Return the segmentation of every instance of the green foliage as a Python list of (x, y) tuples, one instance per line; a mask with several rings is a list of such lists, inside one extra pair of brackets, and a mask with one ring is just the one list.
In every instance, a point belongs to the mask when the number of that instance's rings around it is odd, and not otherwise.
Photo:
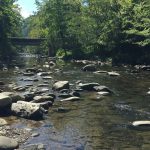
[(72, 54), (71, 58), (79, 59), (84, 58), (91, 58), (98, 57), (103, 60), (112, 57), (114, 63), (140, 63), (140, 61), (147, 62), (149, 54), (148, 50), (150, 46), (150, 2), (147, 0), (45, 0), (39, 1), (37, 0), (38, 12), (33, 16), (29, 20), (29, 31), (28, 36), (35, 37), (45, 37), (48, 39), (46, 43), (44, 49), (48, 50), (50, 55), (65, 56), (68, 51)]
[(15, 0), (0, 0), (0, 58), (5, 60), (7, 58), (12, 56), (16, 53), (16, 49), (10, 42), (8, 38), (9, 37), (17, 36), (20, 35), (21, 31), (21, 17), (20, 15), (18, 6), (15, 3), (14, 5)]

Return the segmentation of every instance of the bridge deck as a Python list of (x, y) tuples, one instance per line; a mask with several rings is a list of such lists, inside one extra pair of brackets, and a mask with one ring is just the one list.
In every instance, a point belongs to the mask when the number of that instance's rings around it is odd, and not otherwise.
[(33, 38), (19, 37), (11, 37), (9, 38), (12, 44), (19, 45), (39, 45), (48, 39), (44, 38)]

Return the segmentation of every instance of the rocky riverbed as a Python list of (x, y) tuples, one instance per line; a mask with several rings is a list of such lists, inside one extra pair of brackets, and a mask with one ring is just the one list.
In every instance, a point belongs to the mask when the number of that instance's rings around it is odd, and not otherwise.
[[(90, 150), (95, 149), (108, 149), (111, 147), (118, 149), (147, 147), (149, 145), (148, 141), (150, 137), (148, 136), (149, 128), (149, 121), (150, 117), (149, 112), (149, 102), (146, 100), (149, 98), (148, 91), (149, 90), (148, 77), (149, 72), (139, 68), (139, 72), (130, 71), (136, 69), (127, 67), (119, 68), (112, 68), (111, 66), (95, 61), (77, 61), (72, 64), (63, 62), (59, 63), (51, 60), (43, 60), (43, 63), (37, 64), (37, 62), (29, 63), (29, 66), (21, 68), (17, 67), (0, 72), (0, 136), (6, 143), (0, 143), (0, 149), (6, 145), (6, 149), (48, 149), (63, 149), (65, 150), (86, 149)], [(120, 140), (120, 135), (123, 136), (119, 144), (116, 140)], [(131, 139), (124, 137), (127, 133)], [(13, 148), (8, 147), (8, 142)], [(112, 145), (115, 141), (116, 145)], [(142, 134), (137, 131), (142, 131)], [(144, 140), (140, 140), (141, 137)], [(5, 139), (7, 137), (10, 139)]]

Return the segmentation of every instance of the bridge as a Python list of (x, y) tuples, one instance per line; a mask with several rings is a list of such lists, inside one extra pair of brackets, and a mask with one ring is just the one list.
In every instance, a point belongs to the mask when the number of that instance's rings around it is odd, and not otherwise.
[(47, 38), (33, 38), (19, 37), (9, 37), (10, 42), (15, 45), (23, 45), (23, 46), (27, 45), (34, 46), (42, 44), (43, 42), (47, 40)]

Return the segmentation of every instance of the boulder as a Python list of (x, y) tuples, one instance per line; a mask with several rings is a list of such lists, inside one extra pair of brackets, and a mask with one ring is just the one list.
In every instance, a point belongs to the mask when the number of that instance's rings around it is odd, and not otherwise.
[(52, 88), (54, 90), (60, 90), (65, 89), (69, 89), (69, 82), (67, 81), (58, 81), (56, 82), (55, 82)]
[(17, 141), (13, 139), (3, 136), (0, 136), (0, 150), (13, 150), (17, 148), (18, 148), (19, 145)]
[(17, 93), (11, 92), (4, 92), (1, 94), (3, 94), (11, 98), (12, 99), (12, 103), (16, 102), (20, 100), (24, 100), (25, 98)]
[(99, 83), (83, 83), (85, 84), (81, 83), (77, 86), (79, 86), (80, 89), (81, 87), (81, 89), (90, 91), (94, 90), (95, 85), (96, 86), (99, 86)]
[(12, 99), (8, 96), (4, 94), (2, 93), (4, 92), (0, 93), (0, 108), (4, 108), (10, 106), (12, 103)]
[(85, 66), (80, 70), (87, 71), (93, 71), (91, 72), (96, 71), (96, 66), (94, 64), (90, 64)]
[(65, 99), (60, 100), (61, 102), (70, 101), (77, 101), (81, 99), (78, 97), (70, 97)]
[(34, 119), (41, 119), (43, 117), (43, 113), (45, 113), (43, 109), (40, 104), (28, 102), (22, 101), (18, 101), (17, 103), (13, 103), (11, 107), (11, 111), (12, 111), (14, 115), (25, 118), (29, 119), (27, 118)]

